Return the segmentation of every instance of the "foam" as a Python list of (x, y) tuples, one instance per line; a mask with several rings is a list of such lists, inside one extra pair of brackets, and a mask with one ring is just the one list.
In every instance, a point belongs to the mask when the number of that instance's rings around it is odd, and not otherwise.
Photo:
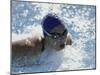
[(40, 38), (45, 36), (43, 36), (42, 27), (39, 25), (36, 26), (32, 25), (27, 27), (26, 27), (23, 32), (25, 32), (21, 34), (13, 33), (12, 31), (12, 42), (17, 41), (23, 39), (25, 39), (29, 37), (35, 38), (34, 37)]

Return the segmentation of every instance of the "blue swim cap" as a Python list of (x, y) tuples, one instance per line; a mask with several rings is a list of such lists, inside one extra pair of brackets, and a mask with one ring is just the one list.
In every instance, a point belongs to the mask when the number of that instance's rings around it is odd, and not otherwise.
[[(48, 34), (46, 32), (50, 33), (50, 32), (54, 28), (60, 25), (64, 25), (62, 23), (61, 20), (59, 20), (57, 16), (51, 14), (46, 15), (45, 18), (44, 18), (42, 23), (43, 26), (42, 26), (44, 31), (44, 34), (45, 36)], [(47, 31), (45, 32), (45, 31)]]

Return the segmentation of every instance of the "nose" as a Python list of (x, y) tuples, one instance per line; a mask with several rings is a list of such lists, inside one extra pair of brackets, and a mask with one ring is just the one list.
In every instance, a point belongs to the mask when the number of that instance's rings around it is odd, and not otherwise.
[(65, 47), (65, 44), (61, 44), (60, 47), (61, 49)]

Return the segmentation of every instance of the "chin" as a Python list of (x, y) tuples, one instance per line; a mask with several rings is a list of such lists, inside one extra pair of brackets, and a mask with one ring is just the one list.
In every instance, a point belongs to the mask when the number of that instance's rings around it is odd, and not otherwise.
[(59, 47), (55, 48), (56, 51), (60, 51), (60, 50), (64, 49), (65, 45), (64, 47), (57, 46)]

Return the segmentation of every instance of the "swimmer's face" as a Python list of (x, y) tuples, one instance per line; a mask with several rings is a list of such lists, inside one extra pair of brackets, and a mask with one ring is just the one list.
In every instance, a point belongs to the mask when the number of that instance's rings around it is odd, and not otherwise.
[(52, 30), (51, 30), (50, 34), (53, 36), (46, 36), (45, 40), (45, 44), (50, 48), (57, 49), (55, 50), (60, 50), (64, 48), (65, 47), (65, 43), (67, 36), (67, 31), (64, 26), (60, 25), (56, 27)]

